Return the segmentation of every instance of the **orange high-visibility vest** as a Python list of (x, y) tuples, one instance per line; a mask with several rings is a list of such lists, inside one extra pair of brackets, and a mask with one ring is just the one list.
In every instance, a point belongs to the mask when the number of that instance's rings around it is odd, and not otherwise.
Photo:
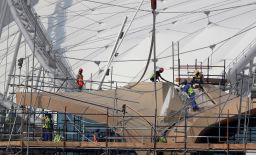
[(94, 133), (93, 138), (94, 142), (97, 143), (97, 140), (96, 133)]
[(78, 74), (77, 78), (77, 82), (76, 80), (78, 87), (82, 88), (80, 87), (83, 87), (84, 83), (83, 79), (83, 75), (79, 74)]

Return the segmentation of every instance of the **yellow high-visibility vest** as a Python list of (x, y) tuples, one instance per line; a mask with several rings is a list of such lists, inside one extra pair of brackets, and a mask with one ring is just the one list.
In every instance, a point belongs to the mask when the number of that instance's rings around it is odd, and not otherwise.
[(188, 95), (190, 95), (194, 93), (193, 88), (190, 86), (188, 90)]
[(160, 137), (159, 138), (159, 142), (163, 143), (167, 143), (167, 141), (166, 137), (162, 136)]
[(60, 142), (61, 141), (61, 137), (60, 134), (56, 134), (54, 137), (53, 141), (56, 142)]
[(50, 118), (48, 117), (44, 117), (43, 120), (43, 128), (48, 129), (50, 128)]

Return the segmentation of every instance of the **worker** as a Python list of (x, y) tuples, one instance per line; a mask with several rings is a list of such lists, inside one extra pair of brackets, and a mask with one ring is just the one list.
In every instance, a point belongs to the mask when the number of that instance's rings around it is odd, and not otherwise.
[(53, 141), (56, 142), (60, 142), (61, 140), (61, 135), (58, 133), (57, 132), (54, 136)]
[(98, 141), (98, 139), (99, 129), (97, 129), (94, 131), (93, 138), (94, 143), (97, 143)]
[(188, 83), (186, 79), (180, 84), (180, 87), (179, 87), (182, 92), (184, 88), (187, 83)]
[(166, 134), (161, 134), (161, 136), (160, 136), (158, 141), (160, 142), (158, 143), (167, 143), (167, 141)]
[(202, 83), (203, 85), (203, 74), (196, 69), (194, 72), (194, 74), (193, 78), (191, 82), (192, 85), (197, 84), (195, 83), (199, 84), (199, 86), (200, 88)]
[(193, 111), (195, 111), (199, 109), (199, 108), (195, 100), (195, 93), (191, 85), (186, 81), (183, 82), (184, 86), (182, 90), (184, 92), (186, 92), (190, 99), (190, 103), (191, 101)]
[(163, 74), (164, 68), (161, 67), (161, 68), (154, 73), (153, 74), (150, 79), (152, 82), (157, 81), (155, 82), (160, 82), (160, 77), (163, 81), (168, 82), (170, 81), (165, 80), (161, 75), (162, 72)]
[(77, 85), (80, 90), (83, 88), (84, 84), (83, 78), (83, 74), (81, 73), (83, 73), (83, 69), (81, 68), (80, 67), (76, 80)]
[(53, 126), (51, 114), (45, 114), (45, 115), (42, 120), (43, 124), (43, 134), (42, 136), (44, 141), (52, 141), (52, 138)]
[(55, 133), (53, 138), (53, 142), (58, 142), (62, 141), (62, 137), (63, 138), (60, 133), (60, 129), (61, 128), (57, 129), (56, 133)]
[(167, 141), (166, 137), (162, 136), (159, 137), (159, 142), (162, 143), (167, 143)]

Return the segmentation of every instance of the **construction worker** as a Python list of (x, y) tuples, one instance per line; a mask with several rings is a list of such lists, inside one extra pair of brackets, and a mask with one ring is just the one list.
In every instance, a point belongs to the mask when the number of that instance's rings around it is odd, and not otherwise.
[(199, 84), (200, 88), (202, 83), (203, 85), (203, 74), (201, 73), (196, 69), (194, 72), (194, 74), (193, 78), (191, 82), (192, 85), (197, 84), (195, 83)]
[(80, 67), (76, 80), (77, 85), (80, 90), (83, 88), (84, 84), (83, 78), (83, 74), (81, 73), (83, 73), (83, 69), (81, 68)]
[(168, 82), (170, 81), (165, 80), (161, 75), (162, 72), (163, 74), (164, 68), (161, 67), (160, 69), (156, 71), (156, 76), (154, 72), (150, 79), (152, 82), (157, 81), (155, 82), (160, 82), (160, 77), (163, 81)]
[(54, 137), (53, 141), (56, 142), (60, 142), (61, 140), (61, 135), (58, 133), (57, 132), (54, 136)]
[(159, 142), (162, 143), (167, 143), (167, 141), (166, 137), (162, 136), (159, 137)]
[(182, 90), (184, 92), (186, 92), (190, 99), (190, 101), (192, 105), (192, 109), (195, 111), (199, 109), (199, 108), (195, 100), (195, 93), (191, 85), (186, 81), (183, 82), (184, 86)]
[(62, 137), (60, 133), (60, 128), (59, 128), (54, 135), (53, 140), (54, 142), (58, 142), (62, 141)]
[(180, 89), (182, 92), (184, 88), (187, 83), (188, 83), (186, 79), (180, 84)]
[(165, 132), (163, 135), (162, 133), (158, 140), (160, 143), (167, 143), (167, 140)]
[(51, 114), (45, 114), (45, 115), (42, 120), (43, 126), (43, 134), (42, 136), (44, 141), (52, 141), (52, 138), (53, 126)]
[(95, 144), (96, 142), (97, 144), (98, 140), (99, 129), (96, 129), (93, 135), (93, 140)]

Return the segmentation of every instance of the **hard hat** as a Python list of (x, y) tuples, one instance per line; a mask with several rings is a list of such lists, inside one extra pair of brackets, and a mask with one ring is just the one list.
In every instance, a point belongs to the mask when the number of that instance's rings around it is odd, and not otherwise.
[(161, 67), (159, 70), (161, 73), (164, 71), (164, 68)]
[(83, 69), (81, 68), (80, 67), (79, 72), (83, 72)]

